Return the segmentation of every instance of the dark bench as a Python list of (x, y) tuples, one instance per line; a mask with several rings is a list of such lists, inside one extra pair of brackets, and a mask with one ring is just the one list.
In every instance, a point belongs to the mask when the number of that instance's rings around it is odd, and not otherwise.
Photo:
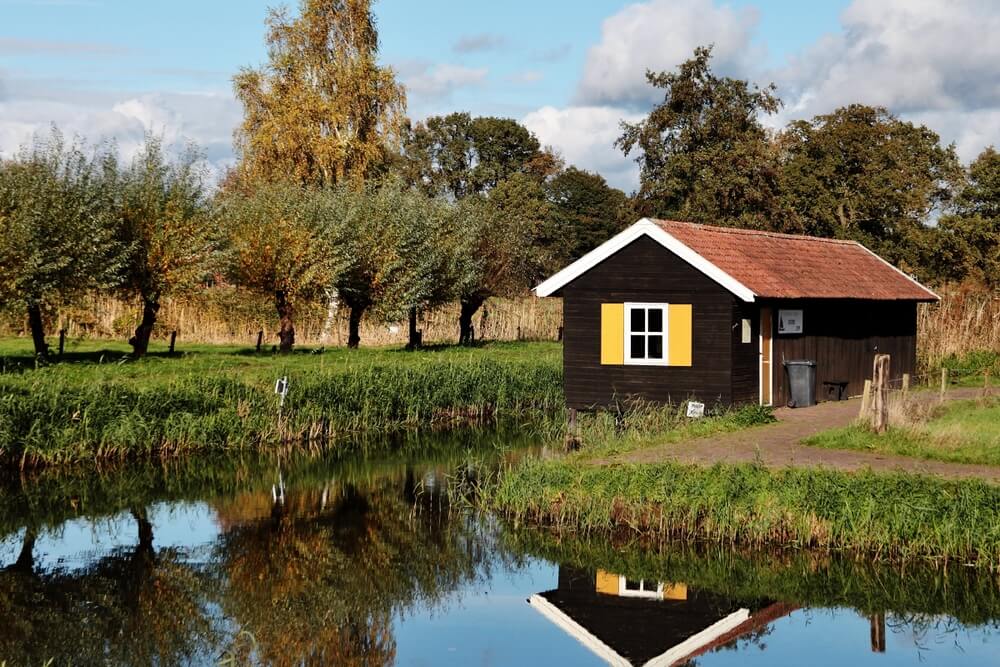
[(847, 397), (847, 393), (848, 381), (843, 381), (835, 380), (833, 381), (823, 381), (824, 391), (823, 395), (825, 400), (836, 401), (845, 400)]

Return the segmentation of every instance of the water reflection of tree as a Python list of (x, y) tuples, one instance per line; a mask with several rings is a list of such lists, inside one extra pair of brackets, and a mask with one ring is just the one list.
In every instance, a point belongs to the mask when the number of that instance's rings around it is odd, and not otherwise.
[(446, 521), (447, 503), (439, 491), (421, 489), (412, 469), (399, 475), (346, 482), (290, 493), (284, 503), (274, 502), (268, 517), (257, 521), (231, 516), (226, 507), (217, 507), (222, 521), (232, 526), (220, 541), (217, 558), (224, 613), (256, 640), (252, 645), (233, 644), (236, 662), (252, 659), (271, 665), (311, 664), (368, 665), (392, 664), (395, 657), (395, 640), (391, 633), (392, 616), (417, 604), (433, 604), (465, 583), (484, 575), (492, 554), (483, 546), (479, 525), (456, 516)]
[(41, 570), (32, 556), (35, 537), (33, 529), (26, 530), (18, 560), (0, 573), (0, 617), (7, 620), (0, 625), (0, 654), (11, 664), (46, 664), (50, 659), (59, 664), (144, 664), (177, 665), (188, 663), (201, 647), (213, 643), (213, 628), (202, 607), (204, 578), (172, 552), (153, 548), (153, 531), (143, 507), (136, 507), (131, 512), (137, 531), (135, 545), (93, 561), (81, 569)]

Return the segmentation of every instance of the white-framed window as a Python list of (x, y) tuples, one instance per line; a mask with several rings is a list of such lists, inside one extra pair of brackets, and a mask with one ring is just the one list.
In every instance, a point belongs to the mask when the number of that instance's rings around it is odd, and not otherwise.
[(662, 582), (648, 582), (644, 580), (631, 580), (621, 575), (619, 582), (619, 586), (620, 596), (625, 597), (652, 598), (659, 599), (663, 597), (663, 586)]
[(624, 363), (632, 365), (668, 365), (667, 333), (668, 329), (668, 304), (658, 303), (626, 303), (624, 316), (624, 353)]

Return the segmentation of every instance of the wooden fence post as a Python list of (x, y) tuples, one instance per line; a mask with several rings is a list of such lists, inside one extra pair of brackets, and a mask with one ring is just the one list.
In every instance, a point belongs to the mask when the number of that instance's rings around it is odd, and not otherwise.
[(261, 350), (263, 340), (264, 330), (259, 330), (256, 343), (256, 351), (258, 354)]
[(63, 329), (60, 329), (59, 335), (59, 339), (58, 356), (60, 360), (63, 357), (65, 345), (65, 342), (67, 331), (64, 327)]
[(875, 614), (870, 617), (870, 634), (871, 648), (872, 652), (883, 653), (886, 651), (885, 629), (885, 618), (884, 614)]
[(175, 344), (177, 336), (177, 330), (172, 331), (169, 346), (169, 355), (173, 355), (175, 351)]
[(948, 368), (942, 368), (941, 371), (940, 399), (943, 403), (945, 397), (946, 390), (949, 379), (949, 372)]
[(564, 446), (566, 451), (572, 451), (580, 448), (580, 439), (578, 434), (577, 419), (577, 410), (574, 408), (569, 408), (567, 418), (567, 431)]
[(905, 400), (910, 390), (911, 378), (910, 374), (904, 373), (902, 377), (902, 393)]
[(990, 373), (989, 369), (984, 371), (984, 379), (983, 396), (985, 397), (989, 395), (990, 391)]
[(890, 355), (879, 354), (875, 356), (873, 372), (873, 403), (874, 411), (872, 425), (875, 433), (884, 433), (888, 426), (888, 383), (890, 364)]
[(864, 385), (861, 407), (859, 417), (863, 419), (867, 418), (871, 403), (872, 380), (866, 379)]

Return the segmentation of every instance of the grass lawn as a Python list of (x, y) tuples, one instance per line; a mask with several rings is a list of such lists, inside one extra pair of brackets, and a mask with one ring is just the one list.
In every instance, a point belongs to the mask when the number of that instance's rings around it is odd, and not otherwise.
[(835, 449), (853, 449), (951, 462), (996, 465), (1000, 465), (1000, 397), (983, 400), (957, 401), (938, 407), (926, 422), (904, 427), (892, 427), (886, 433), (878, 435), (863, 427), (856, 425), (824, 432), (804, 440), (806, 445)]
[[(475, 347), (440, 346), (412, 352), (397, 348), (299, 350), (292, 354), (253, 353), (252, 348), (202, 345), (179, 346), (177, 356), (167, 356), (164, 344), (155, 345), (146, 359), (131, 360), (126, 345), (100, 341), (73, 341), (60, 362), (36, 368), (28, 339), (0, 340), (0, 463), (23, 465), (52, 464), (136, 456), (170, 456), (193, 451), (261, 450), (272, 453), (291, 447), (328, 448), (348, 434), (464, 422), (490, 416), (520, 415), (528, 411), (550, 412), (562, 406), (561, 345), (547, 342), (493, 343)], [(289, 393), (280, 416), (273, 384), (282, 375), (289, 378)]]

